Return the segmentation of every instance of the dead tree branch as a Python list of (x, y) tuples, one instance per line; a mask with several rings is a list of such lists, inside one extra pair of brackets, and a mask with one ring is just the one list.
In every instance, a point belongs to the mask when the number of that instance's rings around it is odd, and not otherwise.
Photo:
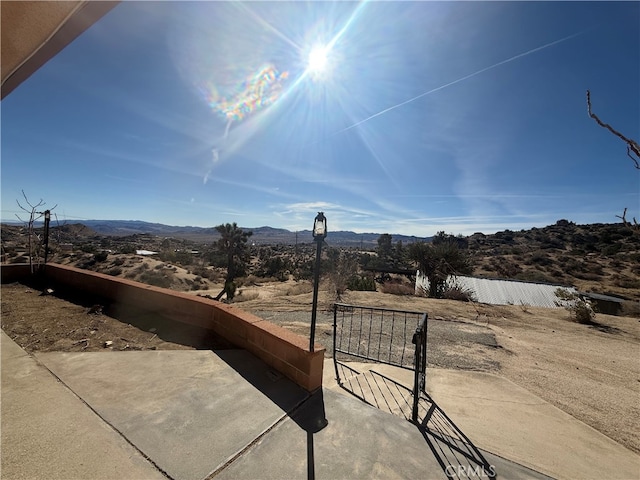
[(635, 230), (636, 231), (640, 231), (640, 225), (635, 217), (633, 217), (633, 223), (627, 220), (626, 217), (627, 209), (625, 206), (622, 216), (616, 215), (616, 217), (621, 219), (624, 225)]
[(17, 198), (16, 202), (20, 209), (21, 209), (29, 215), (28, 220), (22, 219), (17, 213), (16, 216), (18, 219), (26, 224), (28, 232), (28, 250), (30, 271), (33, 273), (33, 262), (34, 256), (39, 260), (39, 244), (36, 248), (33, 241), (34, 236), (38, 238), (34, 231), (34, 225), (35, 221), (42, 217), (42, 214), (37, 211), (39, 207), (43, 206), (44, 202), (42, 199), (35, 205), (30, 202), (25, 193), (22, 189), (22, 194), (28, 208), (22, 205)]
[[(38, 203), (34, 204), (30, 202), (23, 189), (22, 191), (22, 195), (24, 199), (25, 205), (21, 204), (17, 198), (16, 202), (20, 209), (30, 216), (26, 219), (21, 218), (17, 213), (16, 217), (27, 226), (28, 240), (28, 247), (30, 271), (34, 273), (34, 258), (39, 267), (42, 245), (42, 237), (35, 232), (35, 222), (45, 215), (45, 211), (38, 211), (47, 203), (41, 198)], [(50, 209), (49, 211), (57, 207), (57, 205)], [(36, 241), (34, 244), (34, 237)]]
[(616, 136), (623, 140), (627, 145), (627, 154), (634, 163), (635, 169), (640, 169), (640, 144), (634, 140), (628, 138), (616, 130), (608, 124), (600, 120), (600, 119), (596, 114), (592, 112), (592, 108), (590, 95), (590, 91), (587, 90), (586, 94), (588, 110), (588, 115), (595, 120), (597, 124), (606, 129)]

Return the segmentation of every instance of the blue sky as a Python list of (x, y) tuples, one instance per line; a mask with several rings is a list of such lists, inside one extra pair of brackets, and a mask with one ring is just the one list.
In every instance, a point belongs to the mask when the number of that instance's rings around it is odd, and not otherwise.
[[(472, 2), (294, 2), (122, 2), (2, 101), (2, 219), (13, 219), (21, 189), (34, 201), (43, 198), (61, 220), (128, 219), (179, 225), (213, 226), (231, 221), (248, 228), (266, 225), (294, 230), (311, 228), (316, 211), (325, 211), (330, 229), (428, 236), (442, 230), (456, 235), (549, 225), (562, 218), (579, 223), (613, 223), (627, 206), (629, 216), (640, 215), (640, 175), (626, 155), (625, 144), (587, 117), (585, 91), (591, 89), (594, 113), (629, 137), (640, 141), (640, 3)], [(327, 54), (324, 70), (309, 68), (309, 53), (319, 47)]]

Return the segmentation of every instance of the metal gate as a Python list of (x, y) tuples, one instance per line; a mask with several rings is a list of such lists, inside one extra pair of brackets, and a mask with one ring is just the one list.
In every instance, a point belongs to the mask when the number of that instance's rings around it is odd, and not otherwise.
[(426, 394), (427, 338), (427, 313), (340, 304), (334, 304), (333, 340), (333, 356), (336, 379), (341, 385), (341, 379), (338, 367), (339, 359), (355, 358), (373, 362), (387, 364), (414, 371), (412, 410), (411, 417), (415, 423), (418, 418), (418, 403), (421, 394)]
[[(495, 478), (496, 472), (480, 451), (454, 423), (426, 392), (427, 342), (427, 314), (423, 313), (341, 304), (335, 304), (333, 330), (333, 356), (336, 379), (341, 386), (366, 403), (402, 416), (416, 425), (448, 478), (461, 478), (457, 472), (478, 472), (471, 475), (480, 478)], [(373, 370), (361, 372), (340, 361), (352, 358), (391, 365), (413, 371), (413, 386), (410, 388), (387, 376)], [(345, 378), (341, 380), (340, 371), (344, 374)]]

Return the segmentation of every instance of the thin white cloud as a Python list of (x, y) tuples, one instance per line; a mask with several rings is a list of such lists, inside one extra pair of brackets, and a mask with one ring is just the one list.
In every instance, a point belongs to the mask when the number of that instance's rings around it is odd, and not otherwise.
[(430, 90), (422, 93), (407, 100), (389, 107), (351, 125), (335, 133), (335, 135), (345, 132), (386, 113), (415, 101), (419, 99), (448, 87), (464, 81), (505, 64), (512, 62), (520, 58), (525, 57), (539, 51), (569, 40), (586, 32), (586, 30), (584, 30), (551, 42), (516, 55), (467, 75)]

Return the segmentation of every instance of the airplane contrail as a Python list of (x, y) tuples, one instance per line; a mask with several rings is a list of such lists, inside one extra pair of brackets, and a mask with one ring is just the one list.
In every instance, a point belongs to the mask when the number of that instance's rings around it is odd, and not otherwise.
[(415, 101), (423, 97), (453, 85), (510, 62), (563, 42), (580, 35), (584, 33), (586, 30), (579, 32), (535, 48), (509, 58), (465, 76), (440, 86), (418, 95), (414, 97), (380, 111), (343, 129), (336, 132), (330, 136), (336, 135), (354, 128), (372, 119), (382, 115), (390, 111)]

